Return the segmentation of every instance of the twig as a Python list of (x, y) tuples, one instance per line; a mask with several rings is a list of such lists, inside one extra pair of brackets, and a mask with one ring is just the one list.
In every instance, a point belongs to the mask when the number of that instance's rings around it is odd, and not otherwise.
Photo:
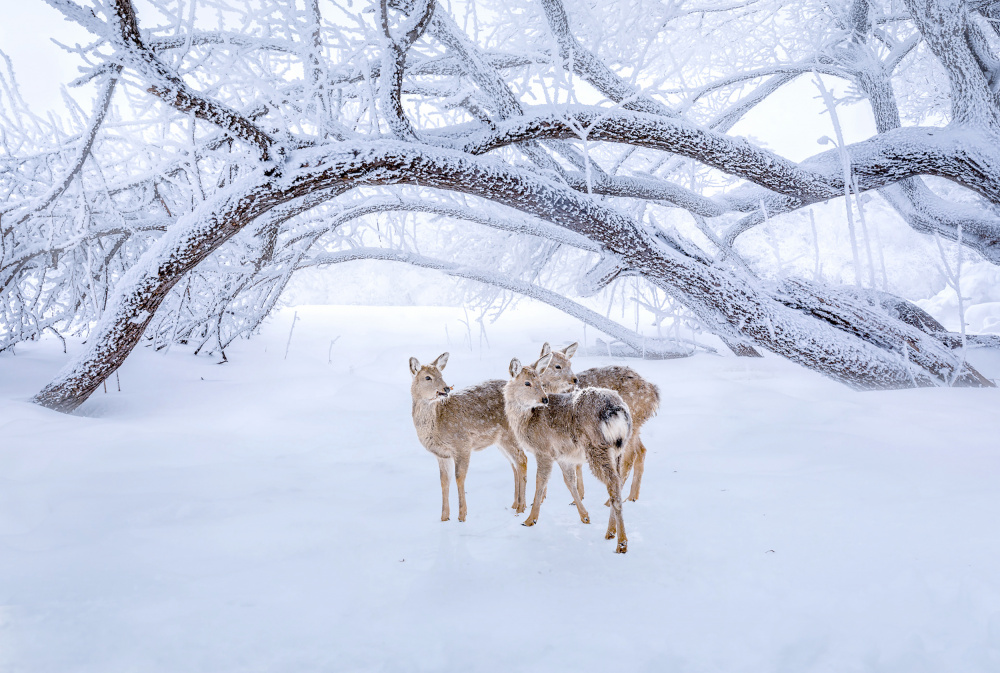
[(286, 348), (283, 359), (287, 360), (287, 357), (289, 350), (295, 325), (298, 319), (297, 315), (297, 311), (295, 311), (289, 333), (289, 336), (286, 344)]

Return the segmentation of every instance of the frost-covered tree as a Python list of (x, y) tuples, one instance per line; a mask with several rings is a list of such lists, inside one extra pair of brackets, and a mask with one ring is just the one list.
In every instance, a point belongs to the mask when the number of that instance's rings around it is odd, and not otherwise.
[[(958, 243), (1000, 264), (1000, 3), (947, 0), (897, 2), (792, 0), (563, 3), (559, 0), (517, 0), (501, 3), (388, 0), (335, 4), (317, 0), (150, 0), (136, 7), (131, 0), (45, 0), (92, 34), (92, 42), (75, 48), (99, 93), (89, 113), (75, 108), (66, 120), (38, 119), (21, 104), (11, 78), (5, 78), (0, 277), (5, 342), (93, 324), (85, 350), (35, 398), (46, 407), (72, 411), (114, 371), (143, 336), (162, 346), (180, 339), (223, 354), (227, 342), (254, 329), (297, 269), (352, 259), (384, 259), (423, 266), (543, 299), (592, 322), (601, 318), (568, 296), (594, 294), (628, 277), (689, 313), (738, 352), (766, 349), (859, 389), (941, 385), (992, 385), (952, 351), (956, 338), (914, 306), (878, 289), (862, 273), (864, 219), (848, 218), (855, 251), (855, 285), (841, 288), (802, 278), (775, 278), (738, 254), (741, 234), (822, 201), (846, 202), (875, 193), (916, 230)], [(820, 77), (846, 80), (852, 97), (870, 102), (878, 132), (866, 141), (847, 145), (837, 129), (835, 146), (797, 164), (729, 131), (750, 111), (798, 77), (817, 78), (834, 119), (836, 104)]]

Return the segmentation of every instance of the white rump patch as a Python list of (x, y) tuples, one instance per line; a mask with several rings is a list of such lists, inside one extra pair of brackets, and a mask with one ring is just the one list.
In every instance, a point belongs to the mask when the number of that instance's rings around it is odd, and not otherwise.
[(617, 412), (614, 417), (610, 418), (600, 424), (600, 430), (603, 437), (608, 443), (615, 443), (619, 440), (623, 441), (630, 435), (630, 425), (626, 416), (623, 412)]

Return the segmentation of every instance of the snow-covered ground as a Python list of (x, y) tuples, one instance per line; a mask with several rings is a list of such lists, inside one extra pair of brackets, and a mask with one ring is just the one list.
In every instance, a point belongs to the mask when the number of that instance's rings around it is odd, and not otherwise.
[[(546, 339), (558, 344), (583, 338), (580, 324), (542, 307), (526, 305), (487, 328), (488, 342), (463, 324), (464, 312), (448, 308), (299, 307), (275, 315), (261, 336), (233, 347), (226, 365), (176, 349), (166, 354), (140, 348), (111, 382), (72, 417), (48, 411), (26, 401), (66, 360), (56, 340), (19, 346), (17, 354), (0, 356), (0, 670), (6, 673), (291, 671), (831, 671), (1000, 671), (1000, 390), (941, 389), (859, 394), (773, 357), (760, 360), (704, 355), (680, 361), (629, 362), (662, 388), (662, 412), (642, 430), (649, 455), (640, 500), (624, 507), (631, 545), (623, 557), (604, 538), (603, 493), (588, 474), (587, 502), (595, 523), (583, 526), (556, 475), (536, 527), (524, 528), (512, 510), (511, 468), (495, 448), (474, 455), (468, 481), (469, 521), (440, 523), (437, 464), (416, 440), (410, 417), (408, 356), (426, 361), (449, 349), (448, 383), (461, 386), (504, 374), (511, 355), (531, 360)], [(1000, 377), (1000, 357), (979, 351), (977, 362), (988, 376)], [(577, 357), (578, 369), (609, 360)], [(285, 355), (294, 309), (299, 317)]]

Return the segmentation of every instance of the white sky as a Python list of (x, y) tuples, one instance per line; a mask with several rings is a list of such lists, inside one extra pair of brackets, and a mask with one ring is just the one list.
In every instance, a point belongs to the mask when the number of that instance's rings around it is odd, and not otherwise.
[[(3, 9), (0, 21), (0, 49), (11, 58), (22, 95), (36, 113), (40, 114), (50, 109), (64, 111), (60, 88), (80, 75), (78, 58), (67, 53), (52, 42), (52, 38), (69, 45), (88, 42), (91, 35), (74, 23), (64, 20), (61, 14), (40, 0), (3, 0)], [(88, 92), (85, 96), (79, 96), (79, 90), (71, 90), (86, 110), (90, 109), (92, 94)]]
[[(749, 135), (780, 155), (794, 161), (799, 161), (825, 150), (831, 149), (832, 145), (820, 145), (817, 140), (825, 135), (835, 140), (835, 132), (812, 75), (800, 77), (777, 91), (766, 101), (749, 112), (729, 133), (736, 135)], [(858, 142), (874, 135), (876, 130), (873, 116), (869, 105), (865, 102), (851, 105), (841, 105), (836, 108), (846, 143)], [(823, 77), (824, 84), (838, 99), (844, 95), (845, 85), (843, 81), (828, 77)]]

